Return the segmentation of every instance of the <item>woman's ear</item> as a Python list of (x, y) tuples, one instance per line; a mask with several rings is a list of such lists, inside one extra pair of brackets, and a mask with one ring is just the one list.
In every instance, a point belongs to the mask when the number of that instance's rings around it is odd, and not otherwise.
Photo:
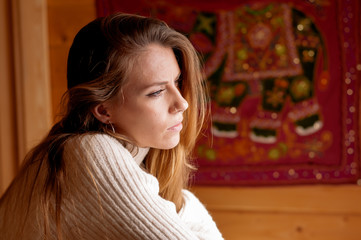
[(107, 109), (106, 105), (103, 103), (95, 106), (92, 110), (92, 112), (95, 118), (96, 118), (101, 122), (107, 124), (109, 123), (110, 116)]

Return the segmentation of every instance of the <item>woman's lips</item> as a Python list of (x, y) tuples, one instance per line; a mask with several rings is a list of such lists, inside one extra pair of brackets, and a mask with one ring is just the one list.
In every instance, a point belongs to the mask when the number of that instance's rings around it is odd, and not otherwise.
[(167, 130), (174, 131), (181, 131), (182, 127), (183, 127), (182, 122), (181, 122), (177, 124), (167, 129)]

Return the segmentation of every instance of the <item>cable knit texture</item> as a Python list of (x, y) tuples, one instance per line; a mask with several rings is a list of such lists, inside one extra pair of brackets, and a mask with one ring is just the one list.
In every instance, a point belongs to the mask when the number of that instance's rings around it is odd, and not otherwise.
[[(183, 190), (185, 198), (185, 205), (178, 214), (173, 203), (164, 199), (159, 196), (159, 184), (155, 177), (147, 173), (139, 166), (149, 150), (140, 148), (135, 157), (115, 139), (105, 134), (90, 134), (71, 138), (66, 144), (63, 155), (66, 167), (65, 179), (67, 184), (63, 197), (62, 208), (62, 225), (64, 239), (129, 239), (140, 240), (146, 239), (189, 240), (193, 239), (216, 240), (224, 239), (206, 209), (190, 191)], [(28, 219), (24, 228), (24, 236), (20, 239), (42, 239), (42, 217), (38, 210), (38, 200), (35, 196), (32, 201)], [(4, 235), (8, 240), (17, 239), (12, 233), (20, 224), (12, 224), (10, 219), (5, 228), (0, 226), (0, 240)], [(13, 185), (11, 191), (4, 197), (11, 203), (17, 191), (23, 191), (22, 181), (18, 180), (19, 183)], [(55, 240), (55, 224), (52, 220), (50, 224), (51, 231), (50, 236)], [(4, 221), (4, 206), (0, 206), (0, 221)], [(42, 169), (41, 174), (46, 169)]]

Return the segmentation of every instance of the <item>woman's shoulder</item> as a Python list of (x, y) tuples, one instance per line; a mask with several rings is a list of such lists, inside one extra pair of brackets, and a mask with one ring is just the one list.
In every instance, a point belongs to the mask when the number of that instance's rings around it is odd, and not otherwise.
[(88, 133), (70, 137), (66, 142), (64, 148), (64, 158), (72, 158), (76, 157), (85, 160), (91, 160), (91, 162), (109, 161), (113, 161), (123, 159), (133, 162), (134, 160), (130, 153), (123, 145), (119, 140), (107, 134), (99, 133)]
[(76, 144), (74, 145), (94, 144), (114, 144), (122, 146), (121, 142), (117, 139), (116, 138), (104, 133), (86, 133), (82, 134), (78, 134), (70, 137), (69, 138), (67, 141), (67, 145), (71, 145)]
[(104, 133), (88, 133), (84, 134), (81, 134), (70, 137), (66, 142), (65, 147), (65, 149), (84, 149), (88, 151), (94, 149), (94, 150), (98, 149), (111, 148), (116, 148), (124, 151), (129, 152), (120, 141), (121, 140), (116, 139), (116, 138)]
[(106, 134), (96, 134), (87, 134), (75, 136), (70, 138), (65, 145), (63, 158), (67, 167), (67, 174), (68, 178), (74, 178), (74, 184), (78, 184), (79, 180), (79, 177), (83, 176), (82, 181), (87, 182), (101, 182), (103, 186), (110, 185), (115, 186), (120, 191), (122, 191), (129, 186), (146, 185), (158, 193), (158, 183), (155, 177), (147, 173), (139, 167), (134, 158), (118, 139)]

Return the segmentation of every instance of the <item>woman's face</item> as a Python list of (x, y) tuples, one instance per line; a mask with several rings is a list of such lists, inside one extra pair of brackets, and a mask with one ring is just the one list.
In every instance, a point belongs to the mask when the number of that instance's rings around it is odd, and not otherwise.
[(169, 149), (175, 147), (179, 142), (182, 127), (183, 113), (188, 107), (188, 103), (182, 96), (178, 87), (179, 77), (181, 72), (172, 49), (155, 44), (150, 44), (137, 58), (134, 66), (129, 76), (128, 83), (123, 89), (123, 94), (119, 93), (113, 101), (109, 105), (107, 112), (110, 116), (109, 120), (113, 125), (116, 131), (134, 140), (136, 145), (140, 147), (148, 147), (160, 149)]

